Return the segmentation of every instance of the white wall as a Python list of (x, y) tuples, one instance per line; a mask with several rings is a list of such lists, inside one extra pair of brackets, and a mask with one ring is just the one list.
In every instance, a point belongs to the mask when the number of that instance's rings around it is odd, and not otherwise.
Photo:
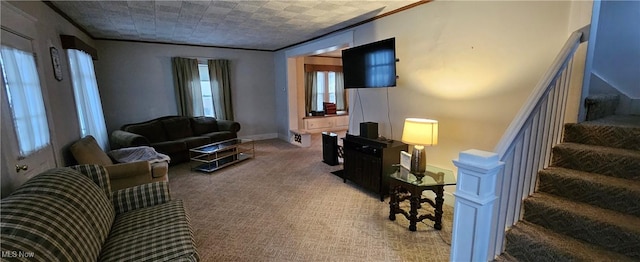
[[(408, 117), (434, 118), (440, 121), (440, 141), (438, 146), (427, 148), (427, 161), (433, 165), (454, 169), (451, 160), (457, 158), (458, 152), (471, 148), (491, 151), (540, 78), (572, 31), (578, 28), (569, 28), (571, 2), (565, 1), (513, 1), (435, 1), (353, 28), (353, 45), (359, 45), (396, 36), (397, 56), (400, 60), (397, 72), (399, 76), (398, 86), (391, 88), (350, 90), (350, 133), (359, 134), (359, 122), (368, 121), (379, 122), (379, 135), (400, 140), (404, 119)], [(276, 98), (279, 104), (287, 100), (283, 93), (278, 93)], [(276, 77), (276, 81), (285, 83), (287, 76), (280, 73)], [(276, 60), (276, 67), (286, 66), (280, 61)], [(362, 103), (362, 111), (358, 98), (358, 94)]]
[[(286, 77), (288, 73), (286, 53), (283, 51), (279, 51), (274, 54), (275, 74), (275, 86), (274, 90), (276, 103), (276, 122), (278, 138), (288, 141), (289, 137), (289, 110), (287, 86), (288, 81)], [(291, 110), (296, 110), (292, 108)]]
[(276, 128), (275, 102), (274, 57), (272, 52), (254, 51), (179, 45), (141, 43), (120, 41), (97, 41), (100, 58), (95, 64), (98, 83), (101, 94), (108, 132), (118, 129), (125, 124), (150, 120), (158, 117), (178, 114), (171, 64), (171, 57), (175, 56), (208, 59), (229, 59), (231, 63), (232, 102), (234, 107), (235, 120), (241, 124), (240, 137), (271, 138), (276, 137), (277, 127)]
[[(640, 1), (602, 1), (600, 9), (592, 67), (592, 72), (598, 79), (605, 82), (627, 96), (634, 99), (640, 99)], [(592, 89), (598, 90), (603, 89), (598, 87), (599, 81), (592, 81)]]
[[(586, 59), (589, 42), (580, 44), (574, 55), (574, 60), (571, 73), (570, 72), (571, 77), (569, 81), (570, 86), (569, 91), (565, 114), (565, 123), (575, 123), (579, 121), (580, 110), (581, 106), (584, 76), (586, 68)], [(571, 12), (568, 27), (568, 32), (572, 32), (582, 28), (589, 29), (591, 25), (593, 5), (593, 1), (573, 1), (571, 7)], [(583, 38), (588, 41), (588, 33), (582, 36)]]

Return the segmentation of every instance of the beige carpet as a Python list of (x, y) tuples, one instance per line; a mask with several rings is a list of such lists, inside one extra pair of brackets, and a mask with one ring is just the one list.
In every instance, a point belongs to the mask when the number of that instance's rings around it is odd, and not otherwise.
[(313, 135), (311, 148), (301, 148), (276, 139), (256, 141), (256, 157), (210, 174), (190, 171), (188, 163), (175, 166), (170, 168), (170, 185), (172, 197), (184, 200), (191, 220), (198, 249), (202, 261), (448, 261), (450, 249), (452, 208), (445, 205), (442, 231), (433, 230), (433, 222), (428, 220), (418, 224), (417, 232), (408, 231), (408, 221), (400, 214), (394, 222), (388, 219), (389, 211), (388, 198), (381, 203), (378, 196), (360, 189), (350, 182), (343, 183), (342, 179), (329, 172), (339, 170), (342, 166), (329, 166), (322, 162), (322, 148), (320, 135)]

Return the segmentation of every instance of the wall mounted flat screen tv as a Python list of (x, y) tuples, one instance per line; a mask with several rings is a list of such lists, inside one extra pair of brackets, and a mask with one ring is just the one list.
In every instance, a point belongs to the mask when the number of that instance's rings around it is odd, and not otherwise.
[(344, 79), (344, 88), (371, 88), (392, 87), (396, 86), (396, 66), (395, 43), (395, 37), (371, 43), (342, 50), (342, 60)]

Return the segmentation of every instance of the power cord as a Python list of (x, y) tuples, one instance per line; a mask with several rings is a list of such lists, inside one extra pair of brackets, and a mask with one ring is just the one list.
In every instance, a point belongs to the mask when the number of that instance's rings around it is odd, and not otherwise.
[(389, 92), (389, 88), (386, 88), (386, 92), (387, 108), (388, 124), (389, 122), (390, 132), (391, 136), (390, 137), (391, 141), (394, 138), (393, 133), (393, 127), (391, 123), (390, 112)]

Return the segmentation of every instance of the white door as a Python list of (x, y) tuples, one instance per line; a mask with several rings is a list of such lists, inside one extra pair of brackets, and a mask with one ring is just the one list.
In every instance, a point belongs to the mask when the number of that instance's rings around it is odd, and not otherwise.
[[(41, 85), (41, 68), (38, 68), (32, 45), (32, 40), (2, 28), (0, 37), (2, 45), (1, 102), (0, 112), (2, 121), (0, 125), (1, 133), (2, 175), (0, 180), (2, 185), (1, 192), (3, 197), (9, 194), (17, 187), (36, 174), (55, 166), (54, 154), (52, 149), (47, 115), (44, 106)], [(16, 72), (17, 67), (20, 72)]]

